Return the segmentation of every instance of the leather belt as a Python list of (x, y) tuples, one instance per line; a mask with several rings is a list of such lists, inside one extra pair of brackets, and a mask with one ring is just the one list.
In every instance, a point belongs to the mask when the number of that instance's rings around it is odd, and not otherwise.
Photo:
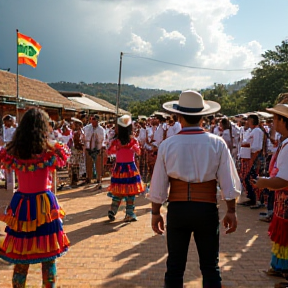
[(217, 182), (215, 179), (210, 181), (198, 183), (192, 183), (169, 177), (170, 187), (170, 193), (168, 199), (169, 202), (178, 201), (191, 201), (200, 202), (217, 203), (217, 197), (216, 199), (217, 189)]

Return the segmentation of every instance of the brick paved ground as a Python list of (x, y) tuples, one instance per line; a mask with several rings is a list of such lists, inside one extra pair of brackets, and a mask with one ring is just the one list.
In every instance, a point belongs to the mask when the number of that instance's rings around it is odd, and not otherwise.
[[(150, 206), (148, 202), (143, 196), (139, 196), (136, 200), (138, 221), (130, 224), (123, 223), (124, 213), (120, 211), (115, 222), (109, 223), (106, 216), (110, 201), (105, 192), (95, 191), (95, 184), (85, 187), (59, 193), (58, 198), (68, 215), (64, 221), (65, 229), (71, 242), (71, 248), (68, 254), (57, 261), (58, 277), (57, 287), (112, 287), (162, 287), (166, 256), (165, 236), (155, 236), (150, 227)], [(258, 221), (259, 210), (253, 210), (242, 206), (238, 207), (239, 227), (236, 233), (225, 235), (221, 226), (221, 243), (220, 264), (222, 272), (223, 283), (224, 287), (273, 287), (280, 279), (268, 277), (261, 270), (269, 268), (270, 252), (270, 243), (267, 233), (268, 224)], [(194, 243), (191, 241), (185, 278), (185, 287), (201, 288), (201, 276), (198, 266), (198, 258)], [(0, 261), (0, 288), (10, 287), (13, 266)], [(27, 287), (41, 287), (41, 265), (31, 265), (27, 281)], [(6, 203), (8, 198), (4, 190), (0, 190), (0, 207)], [(223, 217), (225, 206), (221, 202), (220, 207), (220, 216)], [(0, 234), (4, 227), (0, 224)]]

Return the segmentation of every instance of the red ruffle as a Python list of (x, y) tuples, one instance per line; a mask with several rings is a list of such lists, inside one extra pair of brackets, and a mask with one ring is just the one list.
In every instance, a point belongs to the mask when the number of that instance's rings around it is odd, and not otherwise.
[(269, 228), (268, 233), (272, 241), (281, 246), (288, 246), (288, 219), (285, 219), (278, 217), (274, 214), (271, 222)]
[(33, 159), (22, 160), (16, 158), (12, 155), (8, 154), (5, 148), (0, 148), (0, 163), (2, 163), (2, 168), (6, 169), (10, 169), (24, 171), (35, 171), (35, 170), (47, 167), (51, 167), (51, 169), (55, 169), (57, 167), (62, 167), (66, 165), (67, 160), (70, 155), (70, 150), (66, 144), (59, 143), (55, 143), (55, 145), (50, 147), (46, 152)]

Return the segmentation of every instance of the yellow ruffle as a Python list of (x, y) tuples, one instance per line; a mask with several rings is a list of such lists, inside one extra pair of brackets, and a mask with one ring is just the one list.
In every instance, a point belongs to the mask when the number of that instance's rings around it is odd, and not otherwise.
[(273, 241), (272, 249), (272, 253), (279, 259), (286, 259), (284, 260), (288, 259), (288, 246), (281, 246), (278, 244), (274, 242)]
[(62, 208), (56, 209), (51, 210), (50, 202), (47, 194), (40, 194), (36, 196), (36, 203), (37, 201), (36, 208), (37, 208), (36, 213), (36, 219), (28, 221), (19, 221), (17, 215), (14, 216), (11, 208), (8, 208), (7, 213), (0, 215), (0, 220), (6, 223), (9, 227), (15, 231), (20, 232), (31, 232), (36, 230), (36, 228), (46, 223), (49, 223), (56, 219), (60, 218), (64, 218), (65, 214), (64, 210)]

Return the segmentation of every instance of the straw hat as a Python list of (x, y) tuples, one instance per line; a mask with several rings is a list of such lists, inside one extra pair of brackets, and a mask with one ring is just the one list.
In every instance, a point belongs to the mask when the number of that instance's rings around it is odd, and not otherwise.
[(266, 108), (267, 111), (271, 113), (277, 114), (285, 117), (288, 118), (288, 104), (278, 104), (272, 108)]
[(167, 102), (163, 104), (163, 108), (168, 111), (179, 114), (199, 116), (213, 114), (220, 110), (221, 108), (220, 104), (216, 102), (212, 101), (204, 101), (204, 100), (201, 94), (195, 91), (189, 90), (182, 92), (179, 97), (179, 101), (173, 101)]
[(123, 127), (127, 127), (132, 124), (132, 120), (130, 116), (128, 115), (123, 115), (123, 116), (117, 119), (117, 124)]
[(71, 121), (76, 122), (82, 124), (84, 123), (79, 119), (75, 117), (71, 117)]

